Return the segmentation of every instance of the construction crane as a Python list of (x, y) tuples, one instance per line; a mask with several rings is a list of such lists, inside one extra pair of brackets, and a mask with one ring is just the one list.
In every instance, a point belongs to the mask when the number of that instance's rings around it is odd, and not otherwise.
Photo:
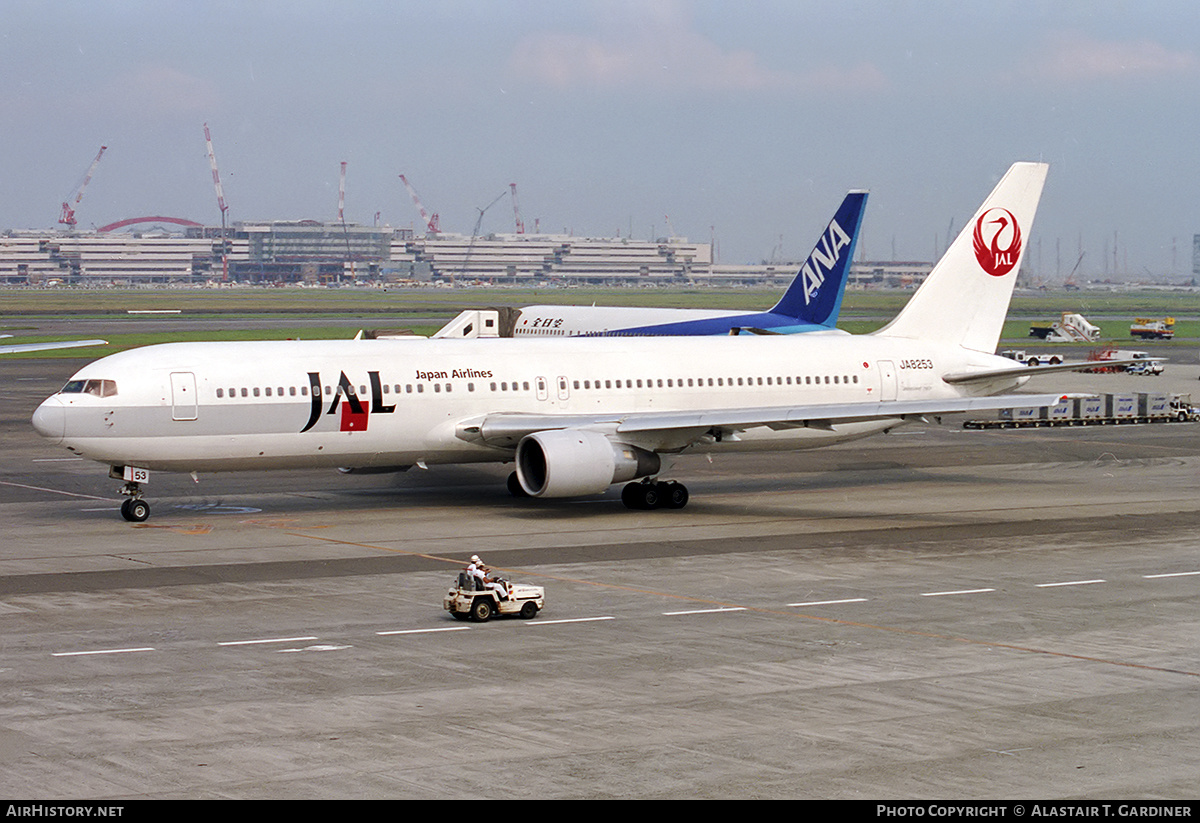
[(341, 161), (340, 166), (339, 186), (338, 207), (338, 220), (344, 224), (344, 210), (345, 182), (347, 163), (346, 161)]
[(343, 232), (346, 248), (346, 259), (351, 262), (351, 271), (353, 277), (354, 269), (354, 263), (348, 231), (344, 217), (344, 206), (345, 182), (347, 162), (342, 160), (340, 164), (338, 205), (338, 220), (343, 228)]
[[(98, 164), (107, 147), (102, 145), (98, 153), (89, 168), (80, 186), (74, 199), (74, 206), (78, 206)], [(73, 230), (77, 224), (74, 208), (69, 201), (64, 201), (58, 223), (66, 225)]]
[(203, 129), (205, 137), (207, 154), (211, 168), (214, 186), (222, 219), (223, 236), (226, 219), (227, 205), (224, 198), (222, 186), (220, 180), (218, 167), (213, 147), (209, 128), (205, 122)]
[(428, 233), (440, 233), (439, 216), (436, 212), (430, 216), (427, 212), (415, 190), (408, 181), (404, 174), (400, 174), (399, 177), (404, 185), (417, 208), (423, 221), (425, 222)]
[(219, 175), (218, 167), (213, 147), (209, 128), (205, 122), (203, 129), (205, 137), (207, 154), (210, 163), (215, 191), (221, 216), (222, 280), (228, 280), (228, 248), (226, 238), (226, 216), (227, 208)]
[(516, 232), (519, 235), (523, 235), (525, 232), (524, 224), (520, 214), (516, 188), (516, 183), (510, 183), (510, 189), (515, 220)]
[(1071, 291), (1080, 290), (1075, 280), (1076, 273), (1086, 254), (1086, 251), (1081, 251), (1075, 265), (1065, 280), (1064, 285), (1065, 290)]
[(462, 262), (460, 276), (465, 276), (467, 272), (469, 262), (475, 243), (480, 231), (483, 218), (486, 212), (503, 198), (505, 192), (501, 192), (493, 201), (483, 208), (476, 207), (479, 214), (473, 230), (471, 238)]

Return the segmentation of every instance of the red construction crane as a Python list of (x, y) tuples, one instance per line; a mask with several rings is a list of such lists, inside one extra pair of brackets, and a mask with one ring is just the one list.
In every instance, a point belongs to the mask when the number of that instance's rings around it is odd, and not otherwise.
[(228, 243), (226, 239), (226, 213), (228, 208), (224, 197), (209, 128), (205, 122), (203, 129), (205, 137), (207, 154), (212, 172), (213, 181), (221, 217), (222, 281), (228, 281)]
[(423, 221), (425, 222), (427, 231), (431, 233), (440, 233), (439, 216), (436, 212), (430, 216), (427, 212), (415, 190), (411, 185), (403, 174), (399, 174), (400, 178), (417, 208)]
[(510, 188), (515, 219), (516, 233), (522, 236), (525, 232), (524, 224), (520, 214), (516, 188), (516, 183), (510, 183)]
[(213, 181), (219, 208), (222, 218), (222, 225), (224, 230), (227, 207), (219, 175), (218, 167), (213, 148), (210, 132), (206, 122), (203, 127), (206, 144), (207, 154), (212, 172)]
[[(78, 206), (98, 164), (107, 147), (101, 146), (78, 189), (77, 193), (74, 199), (74, 205)], [(63, 202), (60, 217), (58, 222), (74, 229), (76, 225), (75, 211), (70, 202)]]

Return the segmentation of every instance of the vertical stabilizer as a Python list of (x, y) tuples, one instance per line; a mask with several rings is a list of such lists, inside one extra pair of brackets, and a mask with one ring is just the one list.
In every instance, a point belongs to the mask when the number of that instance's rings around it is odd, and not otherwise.
[(995, 353), (1021, 262), (1030, 240), (1032, 225), (1048, 168), (1047, 164), (1023, 162), (1012, 166), (958, 236), (921, 286), (895, 319), (875, 334), (955, 344), (980, 352)]
[(868, 195), (867, 191), (850, 191), (780, 301), (769, 313), (796, 318), (802, 322), (832, 327), (836, 324)]

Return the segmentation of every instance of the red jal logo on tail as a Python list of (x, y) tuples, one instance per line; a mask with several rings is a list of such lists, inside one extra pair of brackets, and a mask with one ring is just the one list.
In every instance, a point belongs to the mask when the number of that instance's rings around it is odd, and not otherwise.
[[(1020, 257), (1022, 246), (1022, 235), (1016, 220), (1010, 211), (1002, 208), (993, 208), (984, 213), (976, 222), (973, 237), (975, 255), (981, 267), (990, 275), (998, 277), (1006, 274), (1012, 270)], [(985, 232), (991, 232), (990, 241), (985, 240)]]

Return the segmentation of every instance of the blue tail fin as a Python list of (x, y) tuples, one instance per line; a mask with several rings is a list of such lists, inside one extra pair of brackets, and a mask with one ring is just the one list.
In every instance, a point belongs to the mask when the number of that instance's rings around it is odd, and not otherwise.
[(794, 317), (803, 322), (832, 327), (836, 324), (868, 195), (867, 191), (850, 191), (788, 289), (771, 313)]

